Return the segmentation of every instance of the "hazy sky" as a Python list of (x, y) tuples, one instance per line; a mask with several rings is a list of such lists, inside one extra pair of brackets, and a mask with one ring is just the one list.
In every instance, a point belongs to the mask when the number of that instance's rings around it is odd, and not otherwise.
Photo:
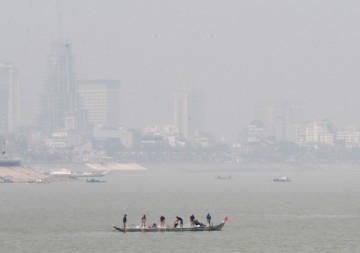
[(115, 78), (121, 81), (122, 100), (121, 117), (123, 125), (129, 127), (140, 127), (147, 123), (173, 123), (173, 95), (176, 88), (185, 86), (197, 88), (203, 91), (205, 106), (206, 129), (215, 131), (218, 137), (234, 135), (256, 117), (253, 107), (266, 102), (287, 101), (303, 104), (309, 119), (320, 119), (326, 117), (332, 119), (337, 127), (350, 124), (360, 127), (359, 107), (360, 81), (360, 1), (306, 0), (297, 1), (263, 0), (254, 1), (230, 0), (218, 1), (212, 0), (94, 0), (0, 0), (0, 61), (9, 61), (19, 66), (21, 94), (21, 118), (24, 123), (35, 121), (38, 98), (46, 71), (46, 59), (51, 43), (61, 38), (72, 43), (78, 79), (101, 78)]

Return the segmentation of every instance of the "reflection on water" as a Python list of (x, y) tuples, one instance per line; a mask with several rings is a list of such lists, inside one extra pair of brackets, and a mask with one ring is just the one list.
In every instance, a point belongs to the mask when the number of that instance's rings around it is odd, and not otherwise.
[[(334, 252), (360, 252), (359, 209), (359, 172), (345, 169), (330, 172), (325, 170), (313, 171), (290, 171), (285, 175), (292, 178), (292, 182), (284, 184), (273, 183), (272, 179), (281, 175), (274, 171), (226, 171), (226, 175), (233, 175), (231, 180), (215, 180), (219, 172), (207, 171), (196, 172), (184, 169), (175, 171), (153, 170), (138, 172), (124, 172), (108, 175), (104, 184), (88, 184), (84, 181), (43, 184), (1, 184), (0, 234), (1, 252), (141, 252)], [(205, 222), (207, 212), (211, 212), (213, 222), (218, 223), (228, 214), (229, 220), (222, 232), (176, 233), (132, 233), (124, 234), (113, 231), (112, 224), (121, 224), (123, 214), (128, 214), (128, 224), (140, 225), (142, 214), (146, 214), (148, 224), (159, 223), (159, 217), (164, 214), (168, 225), (172, 225), (176, 216), (181, 216), (187, 224), (192, 213), (201, 222)]]

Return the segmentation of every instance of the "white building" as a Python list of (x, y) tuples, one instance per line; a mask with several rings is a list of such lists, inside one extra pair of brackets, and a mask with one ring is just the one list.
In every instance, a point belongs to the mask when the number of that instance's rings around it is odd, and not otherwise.
[(336, 138), (337, 140), (342, 141), (344, 142), (347, 148), (359, 147), (360, 145), (360, 132), (354, 127), (350, 126), (346, 128), (347, 129), (337, 131)]
[(68, 176), (72, 175), (72, 171), (69, 169), (65, 168), (61, 168), (61, 169), (52, 170), (50, 171), (50, 175), (59, 176)]
[(305, 129), (305, 142), (308, 143), (313, 143), (313, 144), (317, 143), (329, 145), (334, 145), (334, 135), (332, 127), (330, 122), (326, 120), (321, 120), (323, 121), (318, 121), (307, 124), (306, 128)]
[(18, 122), (18, 71), (17, 67), (9, 63), (2, 63), (0, 66), (0, 133), (14, 132), (16, 130)]
[(177, 145), (176, 144), (178, 140), (179, 135), (179, 131), (177, 127), (173, 125), (149, 125), (144, 128), (143, 134), (144, 132), (144, 135), (162, 137), (164, 141), (173, 147)]
[(167, 124), (168, 125), (149, 125), (144, 128), (144, 134), (146, 135), (165, 136), (174, 136), (172, 135), (178, 136), (179, 132), (179, 131), (176, 126)]

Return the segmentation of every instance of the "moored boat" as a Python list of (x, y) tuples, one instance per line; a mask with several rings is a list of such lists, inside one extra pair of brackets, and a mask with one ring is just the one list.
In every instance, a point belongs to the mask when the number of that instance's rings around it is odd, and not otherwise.
[(222, 176), (219, 175), (214, 178), (216, 179), (232, 179), (232, 176), (230, 176), (226, 177)]
[(124, 228), (119, 227), (113, 224), (113, 228), (117, 231), (124, 232), (194, 232), (215, 231), (221, 231), (223, 228), (225, 224), (228, 219), (227, 215), (224, 220), (224, 221), (217, 225), (205, 226), (184, 227), (183, 228), (179, 227), (174, 228), (168, 227), (147, 227), (143, 228), (135, 227), (129, 227), (124, 230)]
[(87, 179), (86, 182), (89, 183), (103, 183), (107, 181), (105, 180), (103, 180), (91, 178), (92, 179)]
[(106, 175), (108, 172), (109, 174), (109, 171), (105, 171), (103, 172), (88, 172), (78, 173), (74, 174), (74, 176), (79, 177), (102, 177)]
[(273, 182), (290, 182), (291, 180), (290, 181), (289, 177), (284, 176), (282, 177), (273, 179)]

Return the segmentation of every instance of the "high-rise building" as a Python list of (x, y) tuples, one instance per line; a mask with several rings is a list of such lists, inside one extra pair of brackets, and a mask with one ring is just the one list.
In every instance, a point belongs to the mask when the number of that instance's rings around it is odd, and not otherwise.
[(17, 67), (9, 63), (2, 63), (0, 66), (0, 134), (3, 133), (13, 132), (16, 131), (18, 120), (18, 71)]
[(71, 44), (62, 42), (52, 43), (50, 54), (48, 56), (48, 72), (45, 79), (45, 88), (44, 93), (41, 99), (42, 112), (40, 116), (40, 126), (46, 129), (51, 130), (64, 129), (66, 119), (74, 116), (77, 109), (77, 91), (75, 75), (74, 57), (71, 48)]
[(203, 121), (204, 117), (203, 110), (203, 104), (202, 97), (200, 91), (192, 89), (185, 88), (181, 88), (176, 91), (174, 99), (174, 122), (176, 127), (178, 128), (180, 137), (187, 139), (192, 137), (195, 132), (199, 132), (203, 131)]
[(119, 93), (120, 84), (119, 80), (112, 80), (106, 79), (104, 80), (84, 80), (78, 81), (79, 107), (82, 110), (87, 112), (88, 122), (94, 127), (101, 126), (116, 127), (120, 127), (120, 103), (119, 105), (120, 97), (120, 91)]
[(275, 137), (279, 141), (295, 141), (295, 129), (297, 124), (302, 123), (302, 109), (300, 106), (287, 103), (282, 103), (275, 105), (271, 104), (266, 106), (267, 117), (266, 121), (266, 128), (270, 135)]
[(174, 107), (174, 116), (175, 126), (178, 128), (180, 137), (187, 138), (188, 138), (188, 132), (189, 110), (189, 102), (190, 90), (185, 88), (181, 89), (178, 89), (175, 94)]

